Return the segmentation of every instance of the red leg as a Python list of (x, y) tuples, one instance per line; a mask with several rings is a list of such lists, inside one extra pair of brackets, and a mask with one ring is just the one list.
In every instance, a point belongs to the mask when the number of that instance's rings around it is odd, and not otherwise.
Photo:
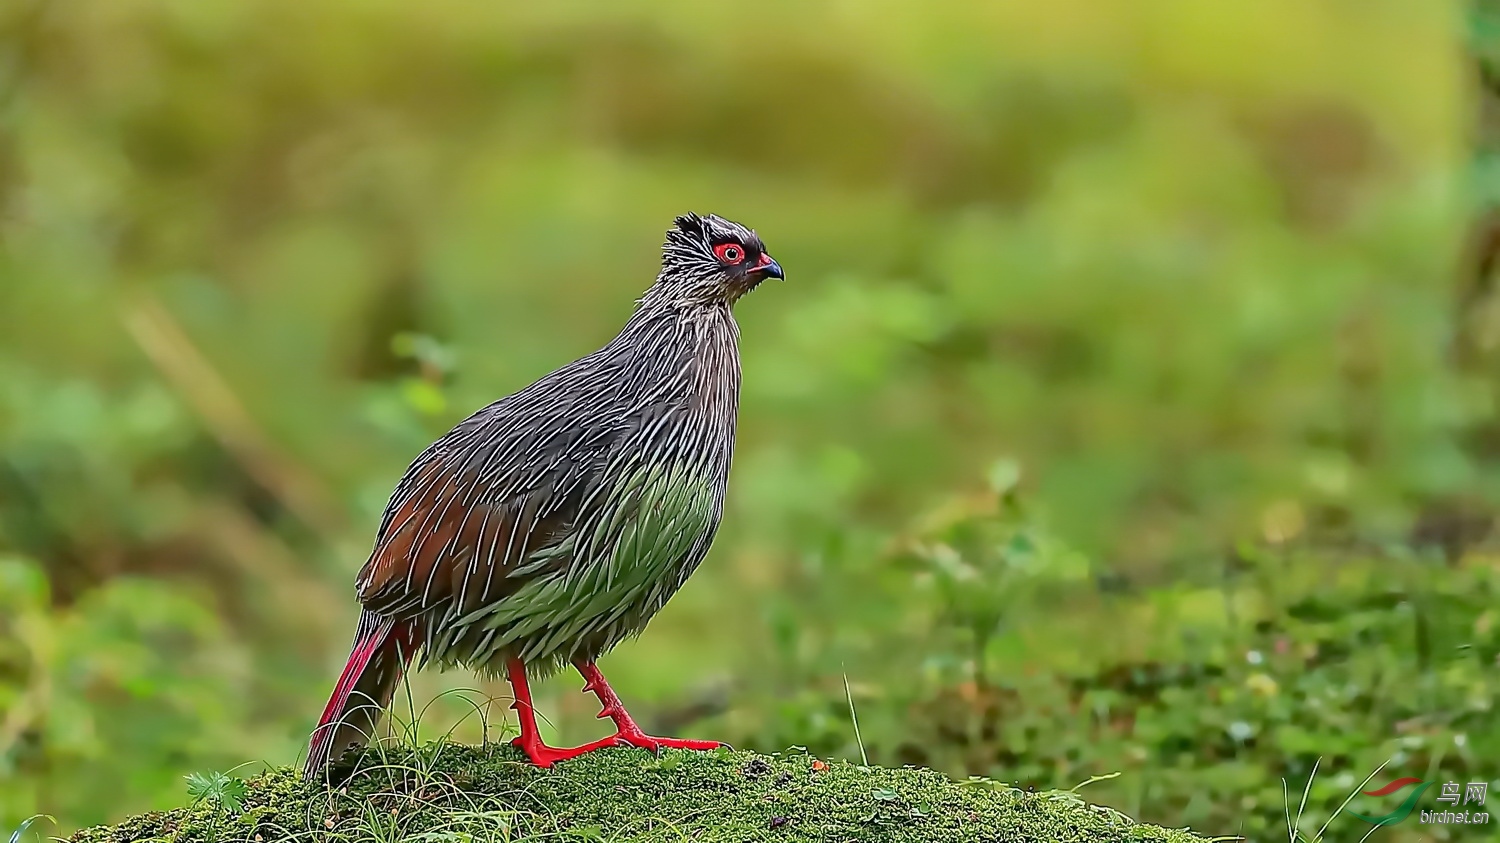
[(567, 760), (602, 747), (617, 746), (622, 743), (614, 736), (571, 748), (556, 748), (548, 746), (542, 741), (537, 725), (534, 707), (526, 677), (524, 663), (518, 659), (514, 659), (507, 665), (507, 677), (512, 686), (515, 699), (512, 708), (517, 711), (521, 734), (511, 742), (524, 751), (533, 764), (546, 768), (559, 761)]
[(647, 735), (633, 720), (594, 662), (587, 662), (576, 666), (587, 682), (583, 690), (596, 694), (603, 707), (598, 718), (610, 718), (616, 726), (617, 734), (609, 740), (655, 751), (662, 747), (696, 750), (710, 750), (722, 747), (721, 743), (714, 741), (656, 737)]

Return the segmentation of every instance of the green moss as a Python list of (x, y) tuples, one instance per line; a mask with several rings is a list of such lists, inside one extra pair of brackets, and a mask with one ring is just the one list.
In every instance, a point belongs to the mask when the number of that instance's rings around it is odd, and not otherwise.
[(603, 750), (543, 771), (529, 766), (512, 747), (459, 747), (434, 744), (422, 748), (368, 752), (347, 785), (336, 789), (304, 785), (291, 768), (278, 768), (252, 779), (242, 814), (221, 817), (208, 805), (137, 816), (115, 826), (84, 829), (73, 836), (74, 843), (116, 843), (141, 840), (179, 841), (324, 839), (358, 841), (592, 839), (615, 841), (1030, 841), (1048, 843), (1111, 841), (1199, 842), (1195, 835), (1136, 823), (1112, 810), (1091, 806), (1069, 792), (1027, 793), (989, 782), (958, 783), (928, 770), (867, 768), (841, 763), (824, 765), (805, 755), (768, 757), (747, 753), (666, 751), (659, 758), (637, 750)]

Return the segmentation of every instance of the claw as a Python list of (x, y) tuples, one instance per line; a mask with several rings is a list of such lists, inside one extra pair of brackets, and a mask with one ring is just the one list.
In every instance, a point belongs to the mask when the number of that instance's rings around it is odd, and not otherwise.
[(559, 748), (547, 746), (539, 741), (528, 741), (523, 737), (514, 738), (511, 743), (521, 749), (535, 766), (549, 769), (554, 763), (573, 759), (598, 749), (617, 746), (617, 739), (612, 736), (575, 747)]
[(610, 738), (586, 746), (592, 748), (603, 745), (630, 746), (649, 750), (658, 755), (662, 747), (704, 751), (716, 749), (724, 745), (715, 741), (655, 737), (645, 734), (630, 716), (593, 661), (576, 665), (586, 680), (584, 691), (595, 694), (600, 700), (603, 708), (597, 716), (600, 719), (608, 718), (614, 721), (618, 733)]
[(705, 751), (716, 749), (725, 745), (717, 741), (660, 737), (650, 736), (638, 730), (623, 730), (616, 736), (631, 746), (650, 750), (654, 753), (659, 754), (660, 749), (665, 748)]
[(715, 749), (725, 745), (715, 741), (653, 737), (637, 729), (628, 730), (575, 747), (558, 748), (545, 745), (538, 739), (529, 739), (525, 736), (514, 738), (510, 744), (521, 749), (533, 764), (542, 768), (548, 768), (561, 761), (570, 760), (599, 749), (617, 747), (646, 749), (659, 757), (662, 748), (670, 748), (703, 751)]

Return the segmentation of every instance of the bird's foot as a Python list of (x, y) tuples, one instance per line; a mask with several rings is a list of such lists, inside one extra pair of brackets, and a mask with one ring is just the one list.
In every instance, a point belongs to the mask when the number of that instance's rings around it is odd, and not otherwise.
[(536, 767), (547, 768), (558, 762), (572, 759), (601, 748), (621, 746), (627, 745), (615, 735), (578, 746), (562, 748), (548, 746), (537, 739), (527, 740), (523, 737), (514, 738), (511, 743), (522, 750)]
[(663, 748), (671, 748), (702, 751), (714, 750), (727, 745), (716, 741), (649, 736), (638, 728), (632, 729), (626, 728), (618, 731), (612, 739), (620, 745), (626, 745), (646, 749), (654, 753)]
[(576, 758), (599, 749), (615, 747), (637, 747), (656, 753), (663, 748), (672, 748), (699, 751), (714, 750), (728, 745), (717, 741), (650, 736), (637, 729), (625, 731), (575, 747), (551, 747), (537, 740), (529, 741), (519, 737), (512, 740), (512, 745), (521, 749), (536, 767), (549, 768), (556, 763)]

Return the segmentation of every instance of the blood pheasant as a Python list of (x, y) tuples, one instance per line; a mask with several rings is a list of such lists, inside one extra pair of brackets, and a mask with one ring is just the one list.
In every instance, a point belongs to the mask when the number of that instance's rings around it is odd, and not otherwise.
[[(734, 303), (768, 277), (784, 277), (755, 232), (718, 216), (678, 216), (665, 238), (661, 271), (619, 334), (603, 347), (470, 416), (417, 456), (391, 496), (370, 557), (356, 580), (362, 611), (350, 656), (312, 737), (304, 775), (317, 778), (347, 749), (367, 741), (411, 660), (505, 675), (513, 687), (521, 734), (514, 741), (534, 763), (544, 767), (603, 746), (714, 748), (717, 742), (649, 737), (634, 722), (594, 663), (604, 652), (643, 629), (705, 557), (720, 522), (734, 442), (740, 378)], [(616, 727), (616, 735), (577, 748), (549, 748), (540, 737), (527, 681), (569, 665), (576, 666)]]

